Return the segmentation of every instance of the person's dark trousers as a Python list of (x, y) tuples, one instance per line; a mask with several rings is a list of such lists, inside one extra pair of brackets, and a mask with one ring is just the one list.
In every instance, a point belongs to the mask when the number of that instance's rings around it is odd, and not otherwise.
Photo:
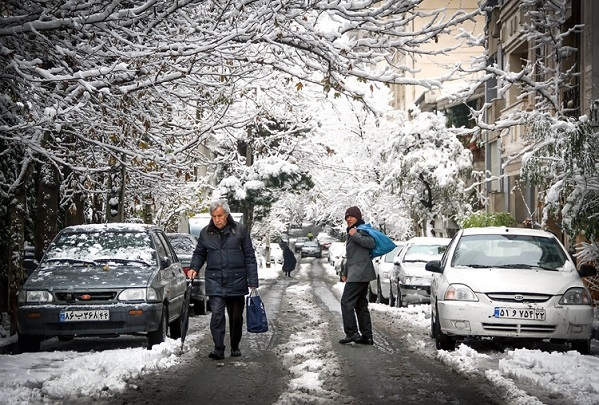
[(354, 337), (360, 332), (363, 339), (373, 339), (372, 330), (371, 319), (368, 307), (367, 293), (369, 284), (368, 282), (346, 282), (341, 299), (341, 308), (344, 330), (346, 337)]
[(229, 329), (231, 346), (232, 350), (239, 349), (239, 344), (242, 336), (243, 326), (243, 313), (245, 305), (245, 300), (244, 296), (225, 297), (217, 296), (210, 296), (209, 299), (212, 313), (211, 317), (210, 326), (216, 352), (223, 354), (225, 349), (225, 332), (226, 328), (225, 307), (229, 318)]

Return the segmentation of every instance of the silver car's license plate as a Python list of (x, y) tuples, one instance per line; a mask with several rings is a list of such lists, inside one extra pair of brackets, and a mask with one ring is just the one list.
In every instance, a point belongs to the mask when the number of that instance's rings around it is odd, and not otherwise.
[(517, 308), (495, 307), (493, 316), (496, 318), (521, 319), (528, 319), (532, 320), (545, 321), (545, 309)]
[(64, 311), (60, 312), (59, 317), (60, 322), (68, 322), (91, 321), (109, 321), (109, 310), (74, 310), (72, 311)]

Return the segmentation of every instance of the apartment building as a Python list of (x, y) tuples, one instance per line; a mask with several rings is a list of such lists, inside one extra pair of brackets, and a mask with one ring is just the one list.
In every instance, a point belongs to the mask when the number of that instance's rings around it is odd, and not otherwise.
[[(489, 0), (486, 29), (488, 66), (494, 66), (508, 74), (495, 77), (485, 83), (485, 102), (489, 105), (484, 118), (485, 123), (491, 125), (502, 122), (513, 122), (539, 107), (538, 93), (518, 80), (511, 82), (507, 78), (521, 75), (535, 83), (555, 83), (546, 91), (554, 91), (559, 102), (554, 104), (553, 111), (543, 111), (548, 114), (564, 114), (576, 117), (587, 114), (597, 124), (599, 92), (599, 48), (593, 46), (599, 39), (599, 2), (591, 0), (566, 0), (563, 8), (554, 14), (563, 18), (559, 26), (542, 27), (550, 38), (563, 41), (560, 45), (543, 41), (531, 34), (531, 28), (540, 29), (538, 21), (531, 21), (530, 12), (551, 13), (555, 11), (545, 2), (537, 2), (535, 9), (523, 8), (522, 0)], [(483, 131), (486, 168), (490, 174), (486, 189), (489, 212), (507, 211), (511, 213), (520, 224), (533, 225), (541, 220), (542, 204), (536, 189), (520, 182), (522, 162), (519, 153), (528, 146), (526, 132), (530, 127), (524, 123)], [(556, 59), (553, 46), (559, 46), (568, 51)], [(559, 232), (559, 226), (550, 224), (554, 231)]]

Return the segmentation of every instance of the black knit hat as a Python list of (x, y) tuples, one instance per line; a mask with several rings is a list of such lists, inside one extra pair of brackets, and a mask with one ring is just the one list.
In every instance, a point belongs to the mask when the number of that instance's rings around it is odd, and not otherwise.
[(362, 218), (362, 214), (360, 210), (357, 206), (352, 206), (348, 208), (345, 213), (344, 218), (347, 218), (347, 216), (351, 216), (357, 219), (357, 220), (361, 220)]

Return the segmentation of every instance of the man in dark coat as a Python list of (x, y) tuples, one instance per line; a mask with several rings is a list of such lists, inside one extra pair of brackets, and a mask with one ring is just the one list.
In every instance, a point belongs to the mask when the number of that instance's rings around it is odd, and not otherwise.
[(295, 255), (286, 243), (281, 243), (280, 245), (283, 251), (283, 264), (282, 269), (286, 276), (291, 276), (291, 272), (295, 269), (297, 262)]
[(375, 240), (364, 231), (355, 228), (364, 223), (360, 209), (353, 205), (345, 211), (345, 219), (347, 224), (346, 261), (341, 271), (341, 281), (345, 283), (341, 299), (341, 308), (345, 337), (338, 341), (342, 344), (355, 343), (373, 345), (373, 337), (370, 313), (368, 307), (367, 291), (371, 280), (377, 278), (369, 251), (376, 246)]
[(226, 324), (225, 307), (229, 318), (229, 326), (231, 350), (231, 356), (242, 356), (239, 345), (242, 336), (245, 301), (244, 296), (249, 293), (248, 288), (255, 289), (259, 285), (255, 252), (247, 229), (244, 225), (233, 220), (228, 204), (223, 201), (215, 201), (210, 204), (211, 222), (200, 231), (197, 245), (193, 253), (188, 274), (191, 279), (195, 277), (202, 266), (206, 262), (205, 279), (205, 287), (212, 313), (210, 327), (214, 343), (214, 350), (209, 354), (210, 358), (219, 360), (224, 358), (225, 346), (224, 342)]

